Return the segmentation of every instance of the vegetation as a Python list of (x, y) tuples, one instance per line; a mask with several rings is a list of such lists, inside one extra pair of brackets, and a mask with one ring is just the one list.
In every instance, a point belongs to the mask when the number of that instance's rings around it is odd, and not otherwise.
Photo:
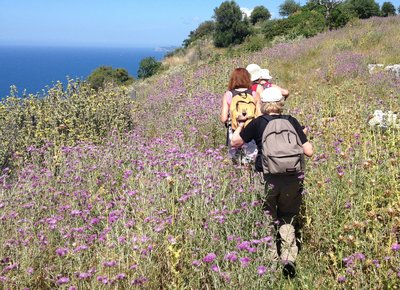
[(394, 5), (390, 2), (385, 2), (382, 4), (381, 11), (382, 16), (386, 17), (396, 15), (396, 10)]
[(363, 19), (369, 18), (375, 16), (380, 16), (379, 4), (377, 3), (373, 0), (349, 0), (350, 8), (355, 14), (358, 18)]
[(243, 18), (243, 16), (239, 6), (233, 1), (225, 1), (217, 8), (215, 8), (214, 12), (215, 24), (214, 43), (216, 47), (228, 47), (237, 44), (241, 44), (245, 39), (251, 32), (250, 28), (250, 24), (248, 20)]
[(138, 72), (138, 78), (140, 79), (144, 79), (152, 76), (157, 73), (157, 72), (161, 67), (162, 66), (161, 62), (159, 62), (153, 57), (146, 57), (140, 61)]
[(266, 38), (271, 40), (277, 36), (285, 36), (286, 39), (294, 39), (301, 36), (310, 37), (315, 35), (324, 30), (325, 26), (325, 21), (323, 15), (315, 11), (304, 10), (304, 11), (297, 12), (291, 15), (285, 19), (271, 20), (265, 23), (263, 30), (264, 34)]
[[(5, 289), (334, 289), (397, 289), (400, 281), (400, 220), (399, 181), (400, 135), (397, 127), (371, 128), (366, 122), (374, 110), (400, 112), (400, 83), (397, 77), (385, 70), (369, 75), (368, 63), (394, 64), (400, 62), (400, 17), (374, 18), (356, 21), (342, 29), (327, 32), (299, 41), (269, 45), (256, 52), (232, 55), (217, 50), (208, 63), (175, 67), (153, 79), (132, 83), (138, 98), (132, 99), (125, 87), (108, 84), (96, 91), (83, 82), (73, 81), (64, 89), (59, 83), (44, 96), (11, 97), (2, 101), (0, 107), (1, 164), (0, 185), (0, 288)], [(315, 146), (315, 156), (307, 162), (304, 197), (303, 245), (297, 261), (297, 278), (290, 280), (284, 279), (280, 270), (269, 258), (269, 250), (273, 239), (262, 206), (260, 177), (245, 168), (235, 167), (226, 159), (225, 128), (218, 120), (221, 96), (224, 92), (232, 69), (256, 63), (271, 70), (275, 82), (291, 91), (285, 111), (292, 114), (309, 128), (308, 137)]]
[(127, 85), (132, 84), (134, 78), (128, 74), (126, 70), (122, 68), (113, 69), (112, 67), (108, 66), (101, 66), (93, 71), (88, 77), (88, 80), (92, 88), (97, 90), (104, 87), (107, 83), (113, 83), (119, 85)]
[(250, 22), (254, 25), (258, 22), (262, 22), (266, 20), (270, 19), (271, 15), (268, 9), (263, 6), (255, 6), (250, 16)]
[(301, 5), (293, 0), (285, 0), (279, 7), (279, 15), (282, 16), (286, 17), (302, 9)]
[(212, 21), (206, 21), (202, 23), (201, 23), (195, 31), (191, 31), (188, 39), (184, 40), (183, 45), (186, 49), (190, 44), (197, 40), (201, 39), (205, 37), (212, 36), (215, 30), (215, 23)]

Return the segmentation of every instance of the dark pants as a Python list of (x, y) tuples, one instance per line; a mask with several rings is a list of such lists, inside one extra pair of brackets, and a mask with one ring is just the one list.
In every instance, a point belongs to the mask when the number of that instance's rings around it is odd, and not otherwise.
[(277, 250), (282, 262), (284, 263), (288, 261), (294, 262), (298, 253), (300, 244), (298, 243), (300, 226), (298, 219), (302, 202), (303, 181), (296, 176), (287, 176), (265, 175), (265, 189), (264, 210), (268, 212), (272, 218), (276, 230), (277, 228)]

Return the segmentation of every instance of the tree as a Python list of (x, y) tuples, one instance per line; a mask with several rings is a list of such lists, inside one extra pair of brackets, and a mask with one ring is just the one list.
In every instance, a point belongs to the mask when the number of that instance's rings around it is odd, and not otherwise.
[(394, 5), (390, 2), (384, 2), (382, 5), (381, 9), (381, 13), (384, 17), (396, 15), (396, 10)]
[(183, 45), (186, 48), (193, 42), (196, 40), (206, 36), (211, 35), (214, 33), (215, 29), (215, 22), (211, 20), (203, 22), (197, 27), (196, 31), (191, 31), (189, 35), (189, 38), (184, 40)]
[(140, 61), (140, 63), (138, 71), (138, 78), (141, 79), (147, 78), (157, 73), (157, 72), (161, 66), (161, 63), (157, 61), (156, 60), (154, 57), (146, 57)]
[(279, 7), (279, 15), (285, 17), (289, 16), (294, 13), (300, 10), (301, 10), (302, 7), (301, 7), (300, 3), (297, 3), (293, 0), (285, 0)]
[(380, 14), (379, 4), (378, 4), (373, 0), (349, 0), (350, 8), (356, 16), (362, 19), (371, 18), (369, 17), (375, 16), (379, 16)]
[(253, 25), (257, 23), (257, 22), (261, 22), (270, 19), (271, 15), (269, 11), (266, 7), (262, 6), (255, 6), (250, 16), (250, 21)]
[(120, 85), (126, 85), (131, 83), (134, 79), (127, 73), (129, 72), (122, 68), (112, 69), (111, 66), (100, 66), (91, 73), (88, 78), (88, 82), (89, 82), (91, 87), (97, 90), (103, 87), (107, 83), (112, 83)]
[(312, 0), (309, 2), (313, 2), (319, 6), (323, 7), (324, 11), (325, 11), (324, 15), (327, 26), (329, 23), (329, 21), (328, 21), (332, 13), (336, 8), (336, 7), (342, 3), (343, 3), (343, 0)]
[(347, 3), (343, 3), (343, 4), (339, 6), (333, 11), (332, 12), (328, 20), (328, 27), (331, 29), (335, 29), (343, 27), (348, 23), (353, 16), (351, 10), (350, 12), (349, 6)]
[(238, 44), (242, 43), (247, 36), (251, 34), (250, 25), (247, 19), (242, 20), (242, 12), (237, 4), (233, 1), (224, 1), (219, 7), (214, 9), (215, 26), (214, 39), (214, 45), (217, 47), (227, 47), (234, 44)]

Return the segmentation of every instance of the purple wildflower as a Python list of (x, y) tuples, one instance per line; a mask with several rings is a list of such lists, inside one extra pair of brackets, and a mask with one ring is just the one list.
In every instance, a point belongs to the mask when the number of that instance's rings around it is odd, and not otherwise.
[(240, 258), (241, 266), (243, 267), (247, 267), (251, 260), (249, 257), (242, 257), (244, 258)]
[(262, 265), (260, 266), (258, 266), (257, 268), (257, 272), (261, 277), (266, 271), (266, 267)]
[(237, 252), (230, 252), (226, 254), (224, 258), (226, 260), (233, 262), (237, 260), (238, 259), (237, 254)]
[(126, 274), (124, 273), (120, 273), (116, 275), (116, 279), (118, 280), (122, 280), (126, 278)]
[(343, 275), (342, 275), (338, 277), (337, 280), (338, 282), (342, 283), (346, 281), (346, 277)]
[(204, 262), (209, 263), (213, 262), (216, 258), (216, 254), (214, 253), (208, 253), (203, 259)]
[(69, 249), (67, 248), (58, 248), (56, 251), (56, 253), (57, 255), (62, 257), (63, 256), (64, 256), (68, 253)]
[(201, 262), (198, 260), (194, 260), (192, 263), (193, 266), (198, 267), (200, 266)]
[(399, 251), (400, 249), (400, 244), (396, 243), (398, 244), (393, 244), (391, 248), (393, 251)]
[(103, 266), (108, 267), (112, 267), (118, 264), (117, 263), (116, 261), (105, 261), (104, 263), (103, 261)]
[(61, 285), (69, 283), (69, 278), (67, 277), (62, 277), (58, 279), (56, 283), (57, 285)]

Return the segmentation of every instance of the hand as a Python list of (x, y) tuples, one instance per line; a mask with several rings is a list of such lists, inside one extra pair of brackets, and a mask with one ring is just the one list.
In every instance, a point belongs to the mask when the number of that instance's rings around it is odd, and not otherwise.
[(246, 117), (242, 115), (238, 115), (237, 119), (238, 123), (243, 123), (247, 121), (247, 117)]

